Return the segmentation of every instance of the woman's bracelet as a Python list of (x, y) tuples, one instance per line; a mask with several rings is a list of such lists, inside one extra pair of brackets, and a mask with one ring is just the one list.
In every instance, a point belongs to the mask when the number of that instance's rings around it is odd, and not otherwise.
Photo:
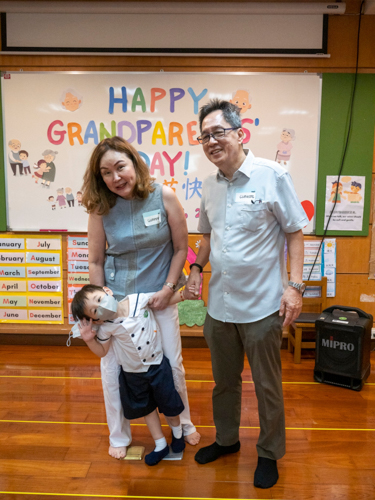
[(194, 266), (198, 268), (201, 274), (203, 271), (203, 267), (199, 264), (195, 262), (191, 264), (190, 267), (190, 271), (193, 266)]

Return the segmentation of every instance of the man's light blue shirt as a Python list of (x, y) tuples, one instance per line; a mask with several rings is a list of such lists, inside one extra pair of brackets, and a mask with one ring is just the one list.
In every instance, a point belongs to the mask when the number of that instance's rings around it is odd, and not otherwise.
[(211, 245), (210, 260), (212, 272), (209, 287), (208, 313), (215, 319), (225, 322), (238, 323), (246, 323), (258, 321), (279, 310), (281, 297), (288, 282), (285, 260), (285, 233), (294, 233), (309, 224), (306, 215), (297, 197), (290, 175), (278, 163), (261, 158), (256, 158), (249, 150), (245, 160), (230, 181), (218, 170), (214, 172), (204, 181), (203, 185), (198, 232), (211, 233)]

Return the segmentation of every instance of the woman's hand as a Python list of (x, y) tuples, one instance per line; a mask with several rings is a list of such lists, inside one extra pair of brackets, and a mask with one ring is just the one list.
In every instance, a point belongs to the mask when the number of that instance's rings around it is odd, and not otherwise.
[(96, 331), (92, 329), (92, 319), (89, 321), (84, 318), (84, 319), (80, 320), (80, 324), (79, 322), (78, 325), (82, 339), (87, 343), (95, 339), (96, 335)]
[(159, 291), (154, 294), (149, 300), (148, 304), (150, 308), (157, 310), (162, 310), (169, 306), (170, 300), (174, 292), (168, 287), (167, 286), (163, 286), (163, 288)]

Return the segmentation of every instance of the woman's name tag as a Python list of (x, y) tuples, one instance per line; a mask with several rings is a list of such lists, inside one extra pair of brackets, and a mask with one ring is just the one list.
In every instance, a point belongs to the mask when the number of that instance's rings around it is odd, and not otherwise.
[(143, 213), (143, 217), (144, 221), (146, 227), (159, 224), (161, 223), (161, 213), (159, 208), (158, 210), (150, 211), (152, 212)]

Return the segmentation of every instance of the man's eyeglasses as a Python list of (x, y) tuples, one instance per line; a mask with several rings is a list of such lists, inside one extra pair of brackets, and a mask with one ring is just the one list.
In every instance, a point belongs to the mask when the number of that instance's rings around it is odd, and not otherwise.
[(221, 128), (217, 129), (214, 133), (201, 135), (197, 139), (200, 144), (207, 144), (210, 140), (211, 136), (214, 140), (219, 140), (225, 138), (226, 134), (227, 131), (236, 130), (242, 127), (232, 127), (230, 128)]

